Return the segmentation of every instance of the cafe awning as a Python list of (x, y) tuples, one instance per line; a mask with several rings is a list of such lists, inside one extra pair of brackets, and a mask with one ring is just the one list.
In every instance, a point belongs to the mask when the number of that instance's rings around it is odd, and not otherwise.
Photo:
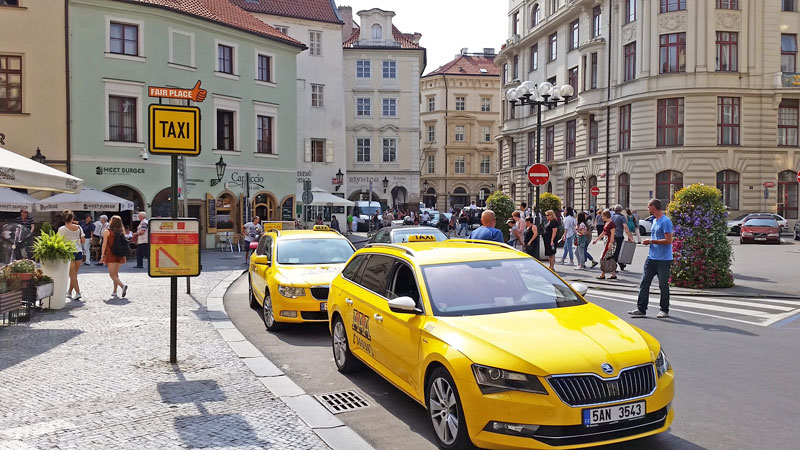
[(4, 187), (61, 192), (79, 192), (83, 184), (83, 180), (8, 150), (0, 147), (0, 187)]
[(308, 206), (335, 206), (350, 207), (354, 205), (354, 202), (332, 194), (320, 188), (312, 188), (313, 200)]
[(84, 188), (78, 193), (61, 193), (37, 202), (37, 210), (43, 212), (61, 211), (65, 209), (69, 209), (75, 211), (125, 211), (134, 209), (134, 203), (126, 199), (110, 194), (90, 188)]
[(0, 188), (0, 212), (17, 212), (24, 208), (32, 211), (34, 205), (38, 200), (32, 196), (15, 191), (9, 188)]

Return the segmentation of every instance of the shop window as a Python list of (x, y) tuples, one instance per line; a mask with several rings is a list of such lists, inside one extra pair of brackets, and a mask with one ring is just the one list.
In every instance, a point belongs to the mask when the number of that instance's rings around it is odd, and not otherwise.
[(232, 194), (224, 193), (216, 199), (217, 225), (217, 231), (235, 231), (236, 205), (236, 201)]
[(261, 220), (268, 221), (279, 220), (276, 216), (276, 209), (277, 201), (272, 195), (265, 193), (258, 193), (253, 200), (253, 210), (254, 216), (258, 216)]

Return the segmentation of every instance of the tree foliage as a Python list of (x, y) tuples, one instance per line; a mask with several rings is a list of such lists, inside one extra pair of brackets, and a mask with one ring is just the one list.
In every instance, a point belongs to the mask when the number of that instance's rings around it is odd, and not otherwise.
[(540, 206), (540, 211), (543, 215), (547, 210), (553, 210), (556, 214), (557, 217), (560, 217), (561, 199), (557, 196), (549, 192), (545, 192), (540, 194), (540, 198), (539, 202)]
[(504, 239), (507, 243), (509, 236), (509, 229), (505, 224), (510, 217), (516, 207), (510, 197), (499, 190), (497, 190), (488, 197), (486, 201), (486, 208), (494, 212), (497, 220), (496, 226), (503, 233)]
[(698, 184), (693, 184), (678, 191), (666, 211), (674, 225), (673, 244), (673, 252), (674, 262), (672, 267), (671, 282), (674, 286), (696, 288), (716, 288), (733, 286), (733, 277), (730, 269), (733, 257), (731, 245), (726, 236), (728, 231), (726, 222), (727, 214), (720, 191), (714, 187)]

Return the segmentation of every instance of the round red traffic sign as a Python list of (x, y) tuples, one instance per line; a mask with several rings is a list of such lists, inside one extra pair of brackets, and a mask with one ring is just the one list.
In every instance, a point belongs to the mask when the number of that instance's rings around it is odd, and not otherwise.
[(596, 197), (597, 196), (598, 196), (600, 192), (599, 187), (595, 186), (593, 186), (590, 190), (591, 195)]
[(800, 171), (798, 171), (797, 176), (798, 183), (800, 183)]
[(531, 184), (535, 186), (540, 186), (545, 184), (549, 181), (550, 177), (550, 173), (548, 168), (546, 165), (537, 163), (529, 167), (527, 173), (528, 178)]

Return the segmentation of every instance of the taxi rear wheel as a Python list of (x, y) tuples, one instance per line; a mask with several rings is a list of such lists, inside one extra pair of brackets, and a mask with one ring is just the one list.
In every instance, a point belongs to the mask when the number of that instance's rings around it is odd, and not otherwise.
[(250, 275), (248, 273), (248, 289), (249, 301), (249, 305), (251, 309), (256, 309), (261, 306), (260, 305), (255, 297), (254, 291), (252, 287), (252, 280)]
[(269, 293), (268, 288), (265, 288), (265, 294), (263, 306), (262, 311), (262, 317), (267, 330), (272, 332), (273, 331), (278, 331), (284, 328), (286, 324), (275, 321), (274, 312), (272, 306), (271, 297)]
[(334, 320), (332, 335), (332, 346), (335, 362), (340, 373), (348, 373), (357, 371), (360, 367), (360, 361), (358, 361), (349, 349), (349, 344), (344, 324), (340, 316), (337, 315)]
[(434, 431), (438, 446), (443, 449), (470, 449), (475, 448), (469, 438), (460, 398), (454, 381), (450, 374), (444, 368), (440, 367), (433, 370), (426, 382), (426, 404)]

